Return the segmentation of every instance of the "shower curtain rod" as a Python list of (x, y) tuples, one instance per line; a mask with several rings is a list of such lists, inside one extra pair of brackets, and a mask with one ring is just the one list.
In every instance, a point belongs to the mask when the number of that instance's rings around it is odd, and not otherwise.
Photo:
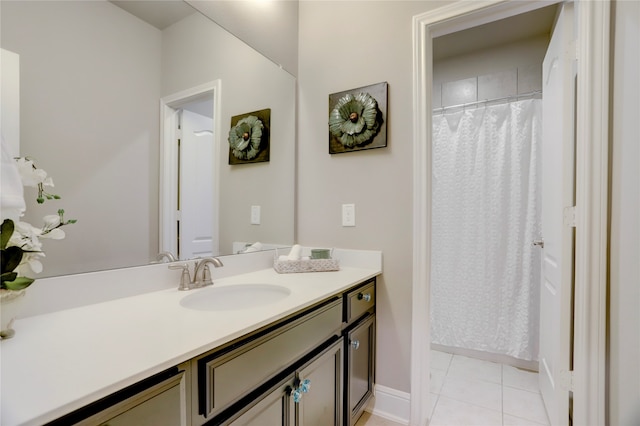
[(539, 90), (521, 94), (504, 97), (490, 99), (480, 100), (472, 102), (455, 105), (436, 108), (432, 109), (432, 113), (443, 112), (447, 110), (461, 108), (463, 109), (470, 106), (476, 106), (480, 104), (484, 104), (501, 101), (506, 101), (508, 100), (535, 97), (541, 95), (543, 91)]

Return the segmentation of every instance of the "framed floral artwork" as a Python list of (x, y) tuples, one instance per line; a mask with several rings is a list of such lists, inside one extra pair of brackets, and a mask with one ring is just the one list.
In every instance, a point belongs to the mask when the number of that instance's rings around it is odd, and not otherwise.
[(358, 88), (329, 95), (329, 153), (334, 154), (386, 147), (387, 143), (386, 133), (388, 82), (383, 82), (376, 84)]
[(265, 109), (231, 117), (231, 126), (228, 137), (229, 147), (229, 165), (265, 162), (268, 162), (270, 153), (270, 109)]

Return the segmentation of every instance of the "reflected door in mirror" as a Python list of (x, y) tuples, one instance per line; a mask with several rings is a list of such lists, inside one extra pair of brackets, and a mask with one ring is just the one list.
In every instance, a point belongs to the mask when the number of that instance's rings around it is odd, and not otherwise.
[(203, 115), (185, 108), (181, 112), (181, 123), (179, 159), (179, 201), (180, 219), (178, 223), (178, 235), (179, 259), (186, 259), (217, 255), (217, 239), (213, 236), (214, 180), (212, 164), (215, 160), (214, 155), (213, 121), (212, 116)]

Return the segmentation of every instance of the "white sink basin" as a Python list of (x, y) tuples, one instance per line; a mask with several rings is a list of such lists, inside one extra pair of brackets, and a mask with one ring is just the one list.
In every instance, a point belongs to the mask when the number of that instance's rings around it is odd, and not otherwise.
[(180, 303), (183, 307), (196, 310), (207, 311), (230, 310), (247, 309), (267, 305), (281, 300), (289, 296), (291, 292), (288, 288), (279, 285), (269, 284), (241, 284), (217, 287), (214, 285), (204, 289), (196, 290), (191, 294), (181, 299)]

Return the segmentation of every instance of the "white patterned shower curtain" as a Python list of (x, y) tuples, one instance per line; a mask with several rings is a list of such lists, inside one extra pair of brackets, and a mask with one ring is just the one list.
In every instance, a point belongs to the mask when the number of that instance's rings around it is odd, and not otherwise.
[(431, 320), (432, 342), (441, 345), (507, 355), (524, 360), (538, 360), (540, 260), (540, 249), (532, 245), (532, 240), (540, 238), (540, 198), (541, 99), (529, 99), (451, 113), (433, 115), (433, 183), (431, 293)]

